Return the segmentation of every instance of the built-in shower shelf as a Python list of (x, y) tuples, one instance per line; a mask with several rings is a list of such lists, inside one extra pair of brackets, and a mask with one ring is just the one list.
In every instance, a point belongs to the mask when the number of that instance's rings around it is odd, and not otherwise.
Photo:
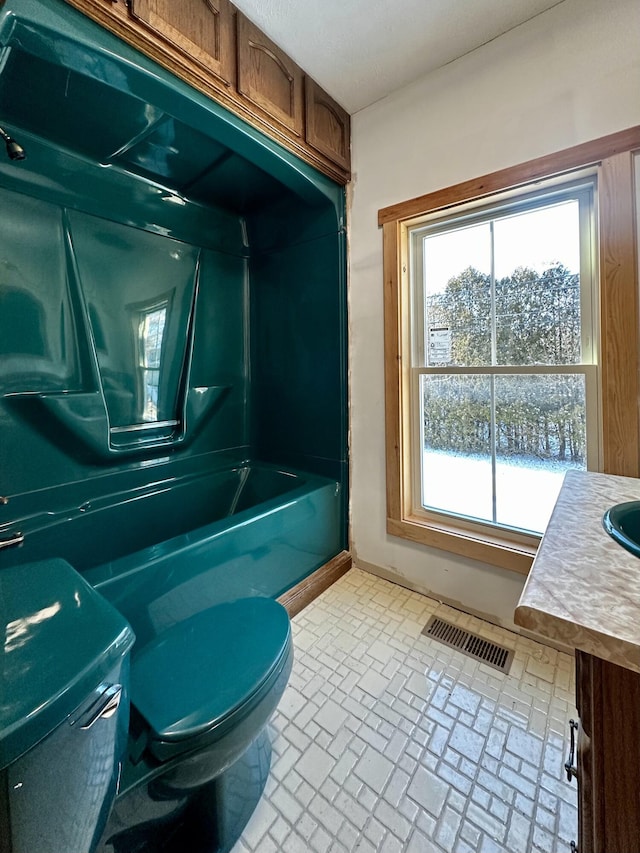
[(102, 395), (99, 391), (65, 391), (46, 393), (13, 393), (5, 395), (4, 399), (9, 405), (14, 406), (21, 416), (47, 437), (63, 444), (66, 450), (74, 450), (77, 440), (81, 441), (84, 448), (101, 457), (109, 454), (109, 440), (108, 419)]
[(190, 388), (186, 397), (184, 416), (186, 424), (186, 431), (189, 436), (194, 435), (206, 420), (223, 401), (231, 389), (230, 385), (195, 386)]
[(164, 444), (172, 442), (182, 435), (180, 420), (166, 420), (164, 421), (154, 421), (111, 427), (109, 433), (110, 447), (118, 452), (128, 449), (137, 448), (142, 446), (147, 447), (160, 443)]
[(153, 421), (128, 425), (125, 426), (111, 427), (110, 432), (111, 435), (132, 433), (177, 427), (176, 426), (180, 423), (176, 420), (167, 420), (163, 421)]
[(229, 385), (191, 387), (185, 396), (183, 418), (110, 427), (107, 410), (102, 391), (16, 392), (5, 395), (4, 400), (38, 431), (54, 442), (62, 444), (67, 452), (78, 453), (78, 441), (84, 450), (101, 459), (138, 451), (189, 443), (230, 389)]

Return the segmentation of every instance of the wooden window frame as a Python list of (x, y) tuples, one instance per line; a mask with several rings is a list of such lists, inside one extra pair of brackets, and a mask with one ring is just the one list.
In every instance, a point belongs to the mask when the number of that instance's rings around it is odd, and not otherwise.
[(534, 189), (537, 182), (588, 168), (595, 172), (598, 189), (597, 216), (600, 329), (599, 353), (602, 426), (602, 469), (605, 473), (640, 477), (640, 430), (639, 407), (640, 328), (635, 213), (634, 153), (640, 149), (640, 125), (577, 146), (381, 209), (378, 214), (378, 223), (383, 229), (386, 469), (387, 533), (526, 575), (537, 551), (535, 544), (513, 541), (501, 535), (499, 530), (483, 532), (444, 516), (439, 521), (429, 521), (412, 514), (411, 474), (410, 349), (408, 268), (404, 258), (408, 225), (419, 218), (508, 191)]

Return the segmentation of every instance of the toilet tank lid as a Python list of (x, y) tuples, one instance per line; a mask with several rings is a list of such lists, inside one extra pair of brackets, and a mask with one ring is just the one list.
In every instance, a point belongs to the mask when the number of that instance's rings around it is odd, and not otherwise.
[(5, 767), (48, 735), (83, 703), (122, 659), (134, 643), (134, 635), (126, 620), (63, 559), (52, 559), (0, 569), (0, 625), (3, 641), (0, 651), (0, 769)]
[(219, 604), (202, 611), (173, 626), (133, 655), (131, 670), (131, 701), (151, 727), (153, 739), (176, 743), (200, 735), (218, 725), (249, 701), (281, 663), (289, 648), (290, 638), (290, 622), (285, 608), (274, 600), (262, 597), (251, 597)]

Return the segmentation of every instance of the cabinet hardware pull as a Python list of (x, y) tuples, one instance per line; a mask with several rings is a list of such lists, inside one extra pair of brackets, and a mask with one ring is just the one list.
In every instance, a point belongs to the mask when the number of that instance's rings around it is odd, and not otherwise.
[(576, 744), (575, 734), (580, 724), (572, 719), (569, 721), (570, 733), (570, 753), (568, 759), (565, 761), (564, 766), (567, 776), (567, 780), (570, 782), (572, 778), (577, 777), (577, 769), (574, 764), (574, 760)]
[(570, 843), (570, 849), (571, 853), (579, 853), (579, 851), (575, 841), (572, 840)]

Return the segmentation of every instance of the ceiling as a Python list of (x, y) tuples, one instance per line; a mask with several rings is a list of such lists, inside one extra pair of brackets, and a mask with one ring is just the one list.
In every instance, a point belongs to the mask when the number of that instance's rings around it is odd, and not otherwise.
[(402, 4), (394, 0), (234, 0), (234, 5), (256, 24), (349, 112), (353, 114), (399, 88), (477, 48), (565, 0), (403, 0)]

